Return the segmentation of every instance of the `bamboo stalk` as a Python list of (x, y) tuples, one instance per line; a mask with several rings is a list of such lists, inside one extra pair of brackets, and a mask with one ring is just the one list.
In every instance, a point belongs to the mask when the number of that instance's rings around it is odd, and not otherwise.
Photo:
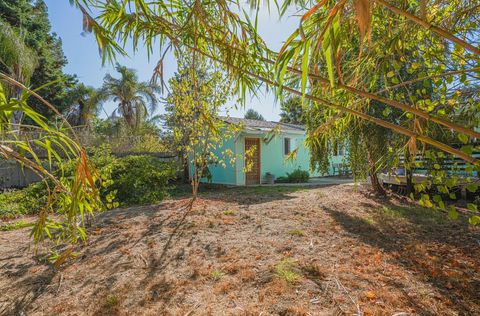
[[(380, 102), (404, 111), (409, 112), (425, 119), (447, 127), (453, 130), (474, 138), (480, 138), (480, 133), (455, 123), (432, 115), (409, 105), (374, 94), (342, 83), (337, 83), (337, 87), (351, 92), (357, 95)], [(244, 54), (248, 54), (254, 58), (258, 56), (254, 56), (240, 48), (234, 47), (224, 41), (210, 38), (203, 35), (197, 35), (205, 40), (210, 41)], [(325, 86), (330, 87), (330, 81), (326, 78), (312, 73), (308, 73), (308, 76), (312, 79), (317, 80)], [(179, 26), (175, 24), (165, 20), (161, 17), (156, 16), (155, 19), (160, 21), (162, 24), (166, 25), (173, 30), (178, 30)], [(288, 70), (294, 73), (302, 75), (302, 71), (300, 69), (289, 66)], [(261, 60), (270, 64), (275, 64), (275, 61), (265, 57), (257, 57)], [(179, 40), (175, 36), (171, 40)]]

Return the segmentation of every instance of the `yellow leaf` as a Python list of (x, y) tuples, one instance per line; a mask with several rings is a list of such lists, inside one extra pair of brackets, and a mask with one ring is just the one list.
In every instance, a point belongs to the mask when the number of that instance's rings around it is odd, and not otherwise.
[(367, 291), (366, 296), (367, 298), (371, 299), (375, 299), (376, 297), (376, 296), (375, 292), (370, 290), (371, 291)]

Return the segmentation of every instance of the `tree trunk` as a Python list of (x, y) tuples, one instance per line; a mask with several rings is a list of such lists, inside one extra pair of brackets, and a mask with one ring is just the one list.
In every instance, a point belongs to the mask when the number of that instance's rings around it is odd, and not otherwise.
[(122, 114), (124, 118), (125, 122), (127, 126), (133, 129), (135, 128), (134, 121), (133, 111), (131, 106), (132, 105), (125, 102), (124, 101), (121, 105), (122, 109)]
[[(13, 111), (10, 121), (11, 124), (14, 124), (13, 129), (13, 130), (20, 131), (20, 126), (18, 126), (22, 123), (24, 116), (24, 112), (21, 110), (17, 110)], [(17, 100), (20, 99), (22, 91), (18, 88), (16, 87), (15, 86), (13, 95)]]
[(189, 166), (188, 159), (183, 152), (178, 155), (181, 157), (181, 162), (183, 169), (182, 182), (185, 183), (189, 183), (190, 178), (189, 173)]
[(78, 101), (79, 107), (79, 111), (78, 120), (76, 125), (81, 126), (87, 125), (86, 124), (87, 121), (86, 116), (86, 108), (85, 103), (81, 100)]
[(386, 192), (379, 180), (378, 177), (377, 172), (377, 168), (375, 160), (369, 149), (367, 149), (369, 168), (369, 175), (372, 187), (375, 194), (385, 196)]
[(406, 181), (406, 193), (409, 198), (412, 193), (413, 193), (413, 162), (412, 155), (406, 151), (405, 154), (404, 162)]
[(386, 192), (379, 180), (377, 175), (376, 172), (370, 170), (369, 175), (373, 190), (377, 195), (382, 195), (382, 196), (386, 195)]

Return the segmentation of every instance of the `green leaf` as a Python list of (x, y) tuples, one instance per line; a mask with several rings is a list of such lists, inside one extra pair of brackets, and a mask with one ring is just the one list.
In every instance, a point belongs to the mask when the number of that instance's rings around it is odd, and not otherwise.
[(394, 71), (390, 71), (387, 73), (387, 77), (390, 78), (391, 78), (395, 75)]
[(325, 50), (324, 48), (324, 53), (326, 61), (327, 70), (331, 87), (335, 86), (334, 85), (333, 64), (332, 58), (333, 59), (331, 46), (329, 45)]
[(471, 155), (473, 152), (473, 146), (471, 145), (465, 145), (467, 146), (462, 146), (461, 149), (461, 151), (467, 154)]
[(469, 192), (474, 193), (478, 190), (478, 185), (472, 184), (468, 184), (466, 188)]
[(476, 225), (480, 224), (480, 216), (473, 216), (469, 218), (469, 223), (472, 225)]
[(438, 207), (443, 210), (445, 209), (445, 205), (443, 201), (439, 201), (441, 202), (438, 202)]
[(477, 205), (472, 203), (468, 203), (467, 206), (468, 209), (474, 212), (477, 212), (478, 208), (477, 210)]
[(301, 70), (302, 70), (301, 87), (302, 96), (303, 95), (305, 95), (306, 90), (306, 86), (308, 78), (308, 73), (309, 57), (310, 43), (310, 39), (306, 41), (303, 54)]
[(458, 219), (458, 214), (457, 210), (453, 208), (454, 209), (451, 209), (448, 213), (448, 215), (450, 218), (455, 220)]
[(465, 144), (468, 143), (469, 137), (466, 135), (462, 133), (460, 133), (459, 135), (458, 133), (458, 138), (461, 142)]

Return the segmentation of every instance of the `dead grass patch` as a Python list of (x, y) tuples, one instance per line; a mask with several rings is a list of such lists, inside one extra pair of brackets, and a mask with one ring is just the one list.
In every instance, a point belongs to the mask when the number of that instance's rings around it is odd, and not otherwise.
[[(242, 311), (243, 315), (341, 315), (345, 314), (392, 315), (399, 312), (430, 315), (480, 315), (479, 291), (480, 269), (479, 228), (466, 225), (464, 218), (452, 221), (442, 215), (396, 199), (378, 200), (364, 193), (366, 188), (341, 185), (321, 188), (266, 188), (214, 189), (201, 194), (190, 214), (185, 219), (179, 209), (188, 199), (169, 200), (159, 205), (113, 210), (97, 216), (94, 225), (89, 228), (89, 242), (81, 249), (82, 255), (60, 270), (53, 270), (29, 250), (28, 229), (0, 231), (0, 293), (0, 314), (55, 315), (60, 314), (83, 315), (236, 315)], [(309, 234), (288, 234), (294, 228)], [(234, 210), (235, 214), (224, 214), (226, 210)]]

